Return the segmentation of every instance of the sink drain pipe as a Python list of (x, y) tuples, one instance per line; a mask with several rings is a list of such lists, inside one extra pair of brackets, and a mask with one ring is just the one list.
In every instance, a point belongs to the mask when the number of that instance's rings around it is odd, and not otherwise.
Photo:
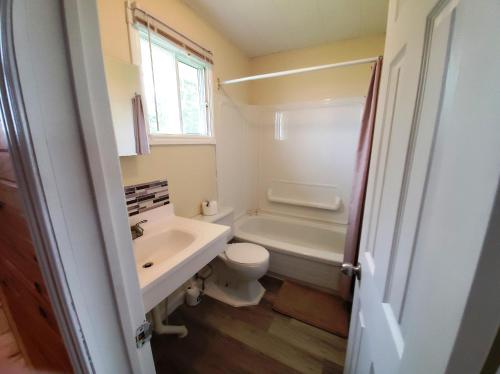
[[(153, 322), (154, 328), (155, 333), (163, 335), (167, 334), (178, 335), (178, 337), (183, 338), (187, 336), (188, 332), (187, 328), (183, 325), (168, 325), (168, 312), (167, 314), (168, 306), (168, 297), (164, 303), (158, 304), (152, 311)], [(166, 318), (162, 318), (165, 313), (166, 316)], [(163, 314), (163, 308), (165, 312)], [(164, 307), (161, 305), (164, 304)]]

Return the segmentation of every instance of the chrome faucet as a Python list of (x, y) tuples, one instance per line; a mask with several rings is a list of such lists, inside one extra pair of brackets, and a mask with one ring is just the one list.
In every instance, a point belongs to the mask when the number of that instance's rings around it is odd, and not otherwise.
[(148, 222), (147, 220), (142, 220), (138, 222), (130, 228), (131, 230), (132, 238), (133, 240), (139, 237), (143, 236), (144, 232), (144, 228), (141, 227), (141, 224)]

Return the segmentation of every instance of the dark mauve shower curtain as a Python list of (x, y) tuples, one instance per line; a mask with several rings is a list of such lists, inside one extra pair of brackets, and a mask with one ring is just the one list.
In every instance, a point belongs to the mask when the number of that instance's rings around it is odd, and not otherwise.
[[(375, 121), (382, 64), (382, 56), (376, 61), (372, 68), (372, 74), (363, 114), (359, 140), (358, 144), (355, 171), (353, 179), (351, 199), (348, 209), (348, 226), (346, 236), (344, 251), (344, 263), (348, 263), (357, 264), (362, 221), (369, 167)], [(349, 301), (352, 300), (353, 290), (354, 278), (341, 274), (339, 281), (339, 291), (342, 298)]]

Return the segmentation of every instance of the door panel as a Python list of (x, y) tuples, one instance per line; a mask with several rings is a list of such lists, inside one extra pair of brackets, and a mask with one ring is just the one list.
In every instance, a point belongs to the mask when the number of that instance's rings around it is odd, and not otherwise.
[(453, 19), (458, 2), (450, 1), (443, 7), (435, 8), (429, 18), (424, 50), (425, 55), (422, 68), (420, 89), (409, 135), (408, 152), (405, 162), (394, 232), (390, 245), (388, 266), (384, 294), (384, 302), (389, 304), (397, 320), (401, 323), (404, 309), (406, 294), (411, 273), (411, 260), (414, 254), (415, 246), (415, 236), (417, 231), (426, 179), (432, 155), (435, 134), (439, 123), (438, 117), (441, 111), (441, 98), (445, 88), (448, 63), (448, 54), (453, 32)]
[[(362, 310), (360, 311), (359, 298), (356, 297), (351, 314), (353, 322), (351, 322), (353, 330), (350, 331), (350, 337), (348, 341), (348, 351), (353, 353), (347, 358), (344, 370), (347, 373), (368, 373), (370, 369), (374, 370), (370, 353), (367, 346), (366, 331), (366, 325)], [(356, 287), (356, 293), (360, 292)]]
[[(438, 272), (449, 268), (423, 268), (415, 264), (423, 262), (429, 264), (435, 255), (428, 249), (453, 252), (454, 248), (441, 238), (440, 247), (424, 239), (436, 238), (439, 222), (430, 227), (428, 223), (436, 208), (442, 216), (443, 227), (457, 217), (452, 212), (463, 206), (459, 191), (475, 190), (462, 182), (451, 188), (449, 193), (455, 200), (443, 198), (430, 203), (428, 191), (430, 184), (437, 190), (441, 184), (451, 184), (445, 180), (439, 180), (439, 174), (458, 179), (477, 170), (468, 163), (469, 168), (461, 170), (460, 165), (453, 165), (448, 157), (446, 168), (443, 160), (444, 154), (457, 144), (466, 141), (465, 130), (471, 128), (470, 123), (461, 123), (462, 130), (454, 130), (449, 123), (446, 129), (448, 136), (441, 134), (447, 117), (462, 110), (467, 115), (463, 105), (476, 99), (464, 89), (462, 106), (453, 103), (460, 65), (461, 50), (456, 41), (463, 37), (463, 31), (457, 28), (457, 18), (459, 13), (462, 27), (465, 20), (478, 23), (480, 17), (470, 21), (466, 8), (474, 8), (474, 2), (467, 0), (426, 0), (417, 2), (390, 1), (388, 27), (380, 96), (369, 177), (359, 257), (362, 268), (361, 282), (357, 284), (351, 329), (346, 373), (378, 372), (382, 373), (419, 372), (407, 363), (415, 357), (414, 342), (429, 331), (415, 331), (419, 314), (427, 307), (421, 285), (424, 279), (430, 278), (428, 271), (441, 275), (444, 290), (456, 296), (454, 285), (446, 282), (446, 275)], [(478, 166), (495, 165), (496, 160), (486, 153), (477, 152), (470, 156), (482, 159)], [(476, 135), (490, 141), (492, 136), (485, 135), (494, 128), (486, 115), (483, 119), (483, 132), (478, 131)], [(437, 362), (446, 360), (446, 355), (436, 360), (426, 359), (427, 370), (422, 372), (440, 372)], [(495, 172), (489, 179), (488, 191), (494, 191)], [(480, 190), (485, 178), (474, 178), (474, 182)], [(484, 198), (485, 204), (491, 196), (479, 194), (475, 199)], [(488, 215), (482, 215), (481, 225), (486, 226)], [(439, 323), (434, 323), (432, 331), (440, 331)], [(459, 233), (468, 239), (467, 231), (463, 230)], [(434, 175), (438, 182), (432, 184), (430, 178)], [(434, 291), (431, 285), (427, 290), (430, 296)], [(463, 154), (467, 157), (468, 148), (463, 147)], [(450, 237), (457, 236), (457, 232), (450, 232)], [(437, 306), (439, 297), (435, 295), (434, 301)], [(471, 64), (467, 73), (475, 70)]]

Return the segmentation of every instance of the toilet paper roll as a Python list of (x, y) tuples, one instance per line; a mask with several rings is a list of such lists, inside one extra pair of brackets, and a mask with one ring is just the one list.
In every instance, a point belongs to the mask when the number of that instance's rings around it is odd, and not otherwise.
[(202, 214), (205, 216), (209, 216), (216, 215), (218, 212), (218, 206), (217, 201), (213, 200), (211, 201), (203, 201), (202, 204)]
[(186, 304), (190, 306), (195, 306), (199, 304), (201, 300), (201, 293), (198, 287), (196, 286), (191, 286), (187, 288), (186, 293)]

